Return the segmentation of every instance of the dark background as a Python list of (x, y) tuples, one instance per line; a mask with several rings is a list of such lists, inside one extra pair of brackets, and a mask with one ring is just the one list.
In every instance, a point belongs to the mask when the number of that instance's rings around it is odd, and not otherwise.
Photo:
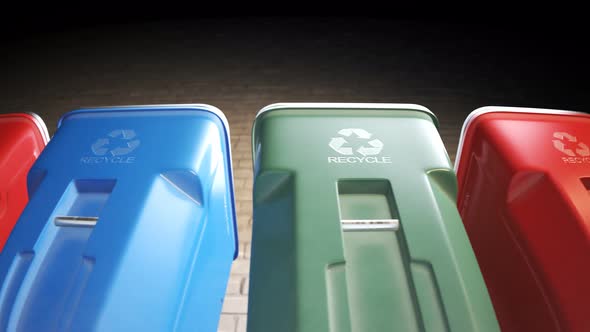
[(441, 121), (441, 133), (453, 157), (461, 123), (470, 111), (485, 105), (525, 106), (585, 111), (590, 109), (586, 94), (588, 67), (587, 37), (582, 23), (508, 19), (448, 21), (436, 20), (404, 20), (382, 16), (309, 17), (275, 16), (157, 15), (153, 13), (138, 15), (108, 15), (90, 8), (75, 14), (64, 12), (32, 17), (17, 13), (16, 20), (2, 22), (2, 50), (0, 66), (0, 112), (35, 112), (45, 120), (52, 134), (60, 114), (79, 107), (132, 104), (175, 103), (206, 103), (214, 105), (226, 112), (232, 125), (249, 127), (257, 110), (270, 103), (284, 101), (397, 102), (422, 104), (435, 112)]

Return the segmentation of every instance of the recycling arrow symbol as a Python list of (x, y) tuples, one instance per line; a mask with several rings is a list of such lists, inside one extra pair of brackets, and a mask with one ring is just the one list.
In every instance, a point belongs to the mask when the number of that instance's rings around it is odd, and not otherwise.
[(93, 143), (91, 147), (94, 154), (100, 156), (110, 153), (113, 157), (125, 155), (133, 151), (140, 145), (140, 139), (135, 139), (136, 135), (135, 131), (130, 129), (118, 129), (109, 133), (106, 138), (100, 138)]
[[(328, 145), (335, 151), (343, 155), (353, 155), (355, 151), (364, 156), (377, 155), (382, 151), (384, 144), (378, 139), (371, 139), (372, 134), (361, 128), (346, 128), (338, 131), (339, 137), (332, 137)], [(350, 137), (354, 134), (359, 140), (367, 140), (366, 145), (363, 145), (354, 151), (352, 147), (346, 146), (349, 142), (345, 138)]]
[[(576, 137), (566, 132), (553, 132), (553, 137), (558, 139), (552, 141), (555, 148), (560, 151), (569, 156), (576, 156), (576, 154), (583, 157), (590, 156), (590, 149), (587, 145), (583, 143), (578, 141)], [(572, 149), (566, 147), (564, 140), (568, 142), (577, 143), (575, 151)]]
[(350, 147), (344, 147), (342, 146), (348, 143), (345, 138), (341, 137), (335, 137), (337, 138), (332, 138), (329, 144), (330, 147), (337, 152), (344, 155), (352, 155), (354, 150)]

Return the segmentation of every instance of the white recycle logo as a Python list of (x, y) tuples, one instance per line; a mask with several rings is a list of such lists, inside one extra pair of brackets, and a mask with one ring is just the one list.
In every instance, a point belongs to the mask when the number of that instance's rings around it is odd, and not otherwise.
[(353, 155), (355, 152), (352, 147), (345, 146), (349, 143), (346, 138), (354, 134), (359, 139), (368, 141), (356, 150), (356, 152), (364, 156), (377, 155), (383, 150), (383, 143), (378, 139), (371, 139), (372, 134), (363, 129), (357, 128), (346, 128), (338, 131), (339, 137), (331, 138), (329, 145), (335, 151), (343, 155)]
[(134, 139), (136, 135), (135, 131), (130, 129), (118, 129), (109, 133), (107, 138), (100, 138), (92, 144), (92, 150), (95, 155), (102, 156), (110, 152), (113, 157), (125, 155), (136, 149), (140, 144), (140, 139)]
[[(565, 132), (553, 132), (553, 137), (558, 139), (553, 140), (553, 146), (558, 150), (569, 156), (575, 157), (577, 152), (577, 154), (583, 157), (590, 156), (590, 148), (585, 144), (581, 142), (578, 142), (576, 137)], [(564, 141), (565, 139), (567, 142), (578, 143), (575, 151), (566, 147)]]

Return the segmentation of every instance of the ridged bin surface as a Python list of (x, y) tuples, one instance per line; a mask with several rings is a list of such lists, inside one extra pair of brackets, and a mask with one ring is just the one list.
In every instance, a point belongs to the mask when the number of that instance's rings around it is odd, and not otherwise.
[(474, 111), (465, 125), (461, 139), (458, 162), (459, 197), (458, 206), (478, 259), (503, 331), (574, 332), (590, 331), (590, 236), (590, 115), (568, 111), (499, 107), (487, 107)]
[(228, 130), (219, 111), (207, 105), (125, 107), (73, 111), (64, 116), (56, 133), (29, 173), (30, 200), (0, 258), (0, 330), (16, 331), (216, 331), (230, 268), (237, 249)]
[[(285, 104), (258, 114), (253, 131), (254, 171), (254, 212), (250, 283), (248, 329), (255, 331), (499, 331), (490, 299), (456, 207), (456, 179), (435, 124), (434, 116), (425, 109), (416, 105), (293, 105)], [(394, 227), (396, 219), (399, 223), (397, 230), (376, 228)]]

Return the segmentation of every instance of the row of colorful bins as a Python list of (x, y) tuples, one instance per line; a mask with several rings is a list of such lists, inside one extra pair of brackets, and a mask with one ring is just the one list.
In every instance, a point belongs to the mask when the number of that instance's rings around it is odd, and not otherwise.
[[(590, 255), (590, 161), (590, 116), (583, 113), (548, 110), (487, 107), (471, 113), (464, 125), (454, 171), (438, 132), (436, 116), (422, 106), (404, 104), (270, 104), (257, 115), (252, 134), (254, 168), (253, 229), (248, 316), (248, 331), (500, 331), (590, 331), (588, 269), (585, 263)], [(237, 243), (228, 124), (220, 110), (208, 105), (162, 105), (77, 110), (62, 117), (54, 137), (31, 168), (49, 137), (39, 118), (23, 114), (1, 116), (0, 121), (0, 241), (10, 237), (0, 254), (0, 329), (12, 331), (169, 331), (216, 331), (231, 263), (237, 252)]]

